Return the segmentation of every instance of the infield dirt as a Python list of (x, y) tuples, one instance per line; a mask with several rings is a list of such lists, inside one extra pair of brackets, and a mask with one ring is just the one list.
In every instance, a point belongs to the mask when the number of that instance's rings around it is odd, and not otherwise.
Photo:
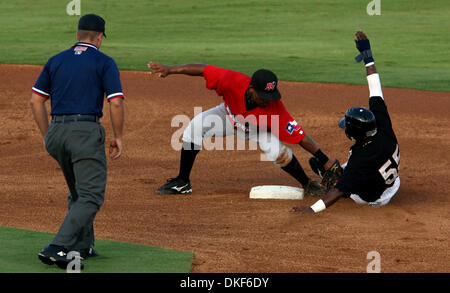
[[(95, 227), (97, 239), (124, 241), (195, 252), (192, 272), (366, 272), (368, 251), (377, 251), (381, 254), (381, 272), (450, 272), (449, 240), (450, 140), (450, 93), (384, 88), (384, 95), (399, 142), (401, 157), (400, 171), (401, 189), (388, 206), (377, 208), (356, 205), (352, 200), (342, 200), (322, 213), (308, 216), (295, 214), (290, 211), (294, 205), (311, 205), (317, 198), (306, 197), (303, 201), (281, 200), (250, 200), (249, 195), (250, 188), (257, 185), (284, 185), (297, 186), (296, 181), (269, 162), (260, 162), (260, 151), (203, 151), (198, 155), (191, 178), (194, 193), (190, 195), (168, 196), (156, 195), (155, 190), (169, 178), (178, 175), (179, 153), (172, 149), (170, 142), (176, 128), (170, 127), (173, 116), (184, 113), (192, 118), (194, 106), (200, 106), (205, 110), (221, 103), (221, 98), (205, 88), (205, 81), (199, 77), (173, 76), (163, 79), (152, 77), (146, 72), (122, 71), (121, 75), (126, 100), (125, 152), (119, 160), (108, 162), (108, 182), (105, 203), (96, 217)], [(56, 233), (66, 212), (66, 184), (58, 165), (44, 150), (42, 138), (34, 122), (29, 105), (31, 89), (42, 67), (22, 65), (0, 65), (0, 225)], [(348, 107), (355, 106), (368, 106), (368, 87), (332, 84), (280, 82), (280, 88), (286, 108), (327, 154), (345, 163), (351, 143), (336, 125)], [(309, 154), (293, 144), (292, 149), (308, 174), (316, 179), (307, 162)], [(108, 142), (112, 135), (107, 102), (105, 103), (103, 124), (107, 132)]]

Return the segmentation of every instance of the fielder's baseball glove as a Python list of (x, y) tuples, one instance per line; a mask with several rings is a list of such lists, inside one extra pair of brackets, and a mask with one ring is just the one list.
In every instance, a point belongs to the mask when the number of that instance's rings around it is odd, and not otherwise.
[(331, 167), (324, 172), (321, 183), (323, 185), (329, 190), (333, 188), (337, 182), (339, 177), (343, 174), (343, 170), (338, 161), (336, 160)]

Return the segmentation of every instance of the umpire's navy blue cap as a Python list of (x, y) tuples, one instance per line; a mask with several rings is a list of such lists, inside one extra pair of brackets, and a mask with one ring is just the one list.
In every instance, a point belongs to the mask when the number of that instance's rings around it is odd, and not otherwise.
[(101, 17), (95, 14), (86, 14), (80, 18), (78, 25), (78, 30), (86, 30), (91, 31), (102, 32), (105, 37), (106, 37), (105, 30), (105, 20)]

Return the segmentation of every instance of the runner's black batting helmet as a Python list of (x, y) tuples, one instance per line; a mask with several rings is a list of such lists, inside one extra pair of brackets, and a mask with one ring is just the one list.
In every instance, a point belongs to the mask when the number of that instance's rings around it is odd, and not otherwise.
[(363, 140), (369, 137), (373, 137), (377, 132), (377, 128), (376, 121), (374, 114), (369, 110), (365, 108), (361, 107), (352, 107), (345, 112), (345, 117), (340, 120), (338, 126), (345, 129), (345, 132), (348, 138), (352, 140), (359, 141)]

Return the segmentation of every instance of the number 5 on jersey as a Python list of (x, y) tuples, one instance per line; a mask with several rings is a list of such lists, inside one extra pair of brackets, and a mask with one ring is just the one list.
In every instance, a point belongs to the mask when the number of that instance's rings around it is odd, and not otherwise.
[(384, 164), (379, 170), (379, 172), (384, 179), (387, 186), (391, 184), (395, 181), (398, 176), (398, 172), (400, 157), (398, 144), (397, 143), (396, 149), (392, 156), (392, 160), (391, 158), (387, 160)]

